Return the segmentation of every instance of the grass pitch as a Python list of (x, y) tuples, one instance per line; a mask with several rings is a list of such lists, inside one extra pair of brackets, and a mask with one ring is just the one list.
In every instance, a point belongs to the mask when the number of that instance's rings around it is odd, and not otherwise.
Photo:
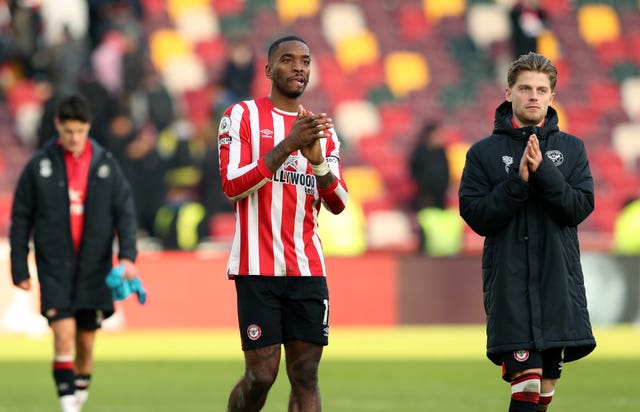
[[(334, 329), (320, 367), (320, 383), (324, 410), (329, 412), (398, 411), (494, 412), (508, 410), (509, 386), (500, 379), (500, 370), (484, 357), (484, 330), (482, 326), (429, 326), (371, 329)], [(229, 391), (243, 371), (243, 362), (236, 330), (214, 330), (210, 331), (129, 332), (125, 333), (102, 332), (98, 339), (92, 392), (83, 412), (225, 411)], [(628, 412), (640, 410), (640, 398), (635, 377), (640, 366), (640, 329), (629, 326), (595, 330), (599, 346), (590, 357), (566, 365), (550, 411), (609, 411)], [(51, 346), (50, 336), (30, 337), (18, 335), (0, 335), (0, 411), (39, 412), (58, 411), (50, 370)], [(270, 394), (264, 412), (281, 412), (286, 410), (289, 386), (283, 368)]]

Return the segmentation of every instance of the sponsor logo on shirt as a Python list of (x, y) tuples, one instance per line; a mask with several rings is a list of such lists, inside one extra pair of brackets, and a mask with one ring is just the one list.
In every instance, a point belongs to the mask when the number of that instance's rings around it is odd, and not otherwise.
[(273, 176), (272, 181), (287, 184), (298, 185), (303, 187), (306, 194), (313, 195), (316, 183), (316, 179), (314, 175), (303, 173), (298, 170), (299, 165), (298, 162), (299, 156), (289, 156), (281, 168)]
[(274, 133), (272, 130), (268, 129), (264, 129), (260, 130), (260, 137), (269, 139), (273, 137)]

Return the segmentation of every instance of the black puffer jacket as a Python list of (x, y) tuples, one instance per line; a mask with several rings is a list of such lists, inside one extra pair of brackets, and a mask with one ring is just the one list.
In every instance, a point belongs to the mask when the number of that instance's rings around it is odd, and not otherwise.
[[(591, 330), (580, 258), (577, 227), (594, 209), (594, 186), (584, 145), (578, 138), (559, 131), (557, 113), (550, 106), (544, 127), (513, 128), (510, 121), (512, 115), (511, 104), (505, 101), (496, 111), (493, 135), (476, 142), (468, 151), (459, 191), (460, 214), (474, 231), (485, 237), (482, 260), (484, 302), (487, 318), (487, 356), (498, 365), (501, 353), (518, 349), (532, 349), (565, 348), (565, 361), (572, 361), (587, 355), (594, 349), (596, 344)], [(543, 157), (542, 163), (526, 184), (518, 175), (518, 169), (528, 138), (533, 132), (538, 136)]]
[(61, 149), (56, 143), (56, 139), (52, 139), (27, 164), (21, 175), (15, 191), (10, 232), (12, 282), (16, 284), (30, 277), (27, 261), (30, 237), (33, 236), (41, 297), (41, 308), (43, 315), (49, 308), (64, 308), (113, 310), (113, 302), (110, 289), (106, 286), (105, 278), (112, 267), (114, 237), (117, 232), (119, 257), (135, 260), (137, 252), (136, 245), (136, 221), (133, 199), (130, 186), (113, 156), (93, 140), (89, 141), (93, 146), (85, 205), (85, 219), (83, 237), (79, 252), (75, 253), (71, 237), (68, 188), (65, 164)]

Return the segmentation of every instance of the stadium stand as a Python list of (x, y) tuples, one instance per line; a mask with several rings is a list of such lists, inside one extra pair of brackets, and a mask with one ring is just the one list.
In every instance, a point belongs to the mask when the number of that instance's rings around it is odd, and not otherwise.
[[(363, 185), (373, 191), (355, 214), (369, 220), (370, 246), (385, 249), (384, 229), (396, 226), (398, 236), (388, 248), (400, 250), (415, 243), (416, 232), (408, 203), (414, 189), (407, 172), (407, 153), (419, 125), (428, 118), (441, 118), (452, 170), (450, 205), (457, 206), (457, 185), (466, 149), (472, 142), (490, 133), (494, 108), (503, 98), (504, 66), (510, 59), (508, 12), (512, 0), (411, 0), (359, 1), (315, 0), (303, 2), (288, 0), (139, 0), (139, 20), (145, 67), (157, 73), (176, 105), (177, 117), (189, 119), (205, 143), (215, 137), (223, 89), (220, 82), (232, 39), (245, 38), (256, 52), (253, 94), (265, 94), (269, 85), (263, 74), (265, 48), (275, 37), (293, 32), (308, 40), (314, 53), (313, 81), (307, 93), (309, 106), (330, 113), (343, 140), (343, 161), (355, 188)], [(596, 211), (582, 229), (610, 238), (614, 220), (627, 198), (640, 196), (640, 56), (640, 6), (636, 0), (542, 0), (542, 4), (548, 14), (547, 31), (538, 39), (538, 49), (556, 63), (560, 76), (555, 106), (559, 113), (562, 128), (585, 139), (597, 187)], [(0, 235), (7, 235), (10, 199), (19, 170), (35, 148), (38, 119), (45, 116), (47, 97), (40, 92), (36, 79), (52, 73), (46, 65), (36, 74), (29, 68), (29, 56), (12, 53), (0, 60), (0, 146)], [(117, 101), (126, 101), (136, 128), (143, 128), (146, 108), (139, 106), (140, 90), (146, 90), (140, 77), (137, 86), (113, 98)], [(130, 36), (131, 26), (118, 23), (133, 12), (122, 1), (103, 1), (115, 5), (101, 17), (111, 30)], [(228, 214), (209, 220), (211, 237), (227, 240), (232, 227)], [(466, 249), (477, 248), (477, 239), (465, 228)], [(363, 241), (357, 240), (355, 250), (362, 250)]]

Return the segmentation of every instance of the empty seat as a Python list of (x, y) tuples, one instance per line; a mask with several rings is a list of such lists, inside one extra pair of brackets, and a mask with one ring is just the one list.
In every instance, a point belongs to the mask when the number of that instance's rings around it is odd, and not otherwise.
[(175, 60), (179, 60), (192, 53), (192, 49), (190, 45), (177, 31), (170, 29), (162, 29), (151, 33), (149, 40), (150, 55), (151, 61), (155, 68), (162, 71), (166, 65)]
[(411, 4), (403, 4), (398, 6), (397, 15), (397, 22), (396, 26), (400, 33), (401, 39), (408, 42), (427, 38), (431, 34), (433, 27), (420, 6)]
[(206, 85), (208, 79), (206, 70), (201, 60), (194, 54), (185, 55), (178, 59), (173, 59), (165, 65), (162, 71), (162, 75), (163, 81), (169, 91), (175, 95), (182, 93), (189, 90), (199, 89)]
[(174, 21), (175, 26), (178, 32), (187, 40), (192, 44), (197, 42), (216, 38), (220, 34), (219, 20), (213, 9), (209, 6), (201, 6), (188, 9), (179, 14)]
[(561, 56), (561, 50), (560, 45), (556, 36), (553, 31), (549, 30), (545, 30), (537, 39), (537, 51), (541, 54), (548, 58), (555, 63)]
[(442, 18), (452, 16), (461, 16), (465, 13), (466, 5), (466, 0), (422, 0), (424, 12), (428, 19), (432, 22), (439, 22)]
[(194, 9), (211, 8), (210, 1), (208, 0), (166, 0), (167, 13), (172, 20), (176, 21), (183, 13)]
[(307, 17), (316, 15), (320, 8), (320, 0), (308, 0), (304, 1), (294, 0), (275, 0), (275, 7), (278, 13), (279, 20), (286, 25), (290, 24), (300, 17)]
[(587, 44), (594, 47), (605, 41), (611, 41), (620, 37), (620, 26), (617, 14), (614, 8), (607, 4), (587, 4), (583, 5), (579, 8), (577, 13), (578, 21), (578, 29), (581, 36)]
[(378, 42), (374, 33), (368, 30), (364, 30), (348, 37), (344, 37), (337, 41), (335, 48), (336, 57), (340, 65), (345, 72), (354, 72), (360, 66), (374, 63), (380, 58), (380, 54)]
[(620, 87), (621, 101), (622, 106), (629, 118), (635, 121), (640, 121), (640, 77), (635, 77), (624, 80)]
[(617, 153), (623, 160), (628, 168), (635, 170), (637, 165), (637, 162), (640, 157), (640, 146), (639, 142), (640, 134), (640, 123), (626, 123), (615, 126), (612, 131), (612, 144)]
[(385, 192), (384, 183), (379, 171), (373, 167), (364, 165), (362, 166), (348, 166), (343, 169), (343, 176), (349, 188), (349, 199), (356, 199), (365, 206), (365, 202), (376, 201), (384, 198)]
[(357, 101), (346, 101), (337, 105), (334, 117), (336, 130), (342, 139), (353, 142), (365, 137), (376, 135), (380, 132), (382, 126), (378, 109), (370, 102), (363, 100)]
[(498, 41), (503, 41), (509, 39), (511, 32), (508, 10), (506, 7), (498, 4), (474, 4), (468, 9), (467, 18), (468, 33), (478, 47), (487, 48), (492, 43)]
[(384, 65), (387, 85), (392, 92), (396, 97), (405, 97), (409, 92), (427, 87), (430, 81), (430, 74), (428, 65), (424, 56), (419, 53), (407, 51), (397, 51), (389, 54), (384, 61)]
[(350, 37), (360, 33), (367, 28), (365, 19), (362, 10), (358, 5), (349, 3), (329, 3), (323, 9), (321, 19), (322, 32), (326, 40), (331, 46), (335, 47), (340, 40), (346, 37)]

